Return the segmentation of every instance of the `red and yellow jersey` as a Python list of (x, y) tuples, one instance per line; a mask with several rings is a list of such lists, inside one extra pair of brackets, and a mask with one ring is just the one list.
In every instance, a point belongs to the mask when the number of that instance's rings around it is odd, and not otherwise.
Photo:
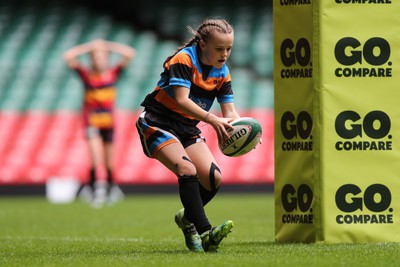
[(231, 78), (228, 67), (224, 64), (222, 68), (216, 68), (202, 64), (198, 57), (197, 46), (193, 46), (182, 49), (164, 66), (164, 70), (156, 87), (152, 93), (148, 95), (142, 103), (145, 109), (163, 116), (167, 116), (188, 125), (196, 125), (199, 121), (178, 109), (174, 94), (173, 86), (182, 86), (188, 88), (189, 92), (189, 98), (206, 111), (210, 110), (216, 98), (219, 103), (229, 103), (233, 102), (233, 94), (231, 86)]
[(84, 89), (83, 113), (86, 126), (87, 125), (91, 125), (98, 128), (112, 128), (113, 124), (112, 117), (112, 113), (116, 96), (116, 84), (122, 69), (122, 67), (118, 65), (100, 73), (82, 67), (78, 67), (75, 69), (83, 83)]

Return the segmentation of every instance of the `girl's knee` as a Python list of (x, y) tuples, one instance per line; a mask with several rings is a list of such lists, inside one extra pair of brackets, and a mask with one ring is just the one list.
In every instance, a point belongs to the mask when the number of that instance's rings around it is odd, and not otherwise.
[(215, 163), (211, 163), (211, 164), (208, 170), (203, 170), (199, 175), (200, 180), (202, 185), (205, 189), (209, 191), (216, 192), (220, 185), (222, 180), (222, 177), (221, 172), (219, 168)]
[(175, 164), (178, 177), (179, 176), (190, 176), (197, 175), (196, 167), (194, 165), (190, 160), (190, 159), (185, 156), (183, 156), (181, 160), (177, 161), (179, 162)]

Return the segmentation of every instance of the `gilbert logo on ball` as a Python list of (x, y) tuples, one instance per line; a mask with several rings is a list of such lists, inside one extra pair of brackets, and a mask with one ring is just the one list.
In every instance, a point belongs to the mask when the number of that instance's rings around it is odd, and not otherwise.
[(260, 124), (256, 119), (249, 117), (243, 117), (230, 122), (234, 129), (229, 131), (230, 137), (221, 143), (219, 143), (219, 147), (222, 153), (227, 156), (234, 157), (243, 155), (249, 152), (254, 149), (259, 142), (262, 134), (262, 128)]

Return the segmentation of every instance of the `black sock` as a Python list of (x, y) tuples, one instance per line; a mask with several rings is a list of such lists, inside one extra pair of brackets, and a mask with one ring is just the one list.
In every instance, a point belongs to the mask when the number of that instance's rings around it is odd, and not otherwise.
[(113, 178), (112, 171), (109, 169), (107, 169), (107, 177), (108, 189), (109, 187), (110, 189), (113, 184)]
[(89, 181), (89, 186), (90, 186), (93, 191), (94, 189), (94, 185), (96, 181), (96, 173), (95, 168), (91, 168), (89, 174), (90, 174)]
[(200, 184), (199, 185), (199, 189), (201, 198), (204, 206), (212, 200), (217, 193), (219, 188), (218, 186), (215, 190), (209, 191), (206, 189)]
[(188, 220), (194, 224), (199, 234), (211, 229), (211, 226), (205, 214), (203, 204), (200, 193), (199, 186), (199, 182), (197, 176), (187, 176), (179, 176), (179, 190), (181, 201), (185, 209), (185, 216)]

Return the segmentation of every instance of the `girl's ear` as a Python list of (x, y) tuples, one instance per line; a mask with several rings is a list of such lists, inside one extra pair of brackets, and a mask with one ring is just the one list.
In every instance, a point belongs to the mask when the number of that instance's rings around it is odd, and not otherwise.
[(199, 45), (202, 51), (203, 49), (203, 52), (206, 48), (205, 42), (202, 40), (200, 40), (199, 43)]

